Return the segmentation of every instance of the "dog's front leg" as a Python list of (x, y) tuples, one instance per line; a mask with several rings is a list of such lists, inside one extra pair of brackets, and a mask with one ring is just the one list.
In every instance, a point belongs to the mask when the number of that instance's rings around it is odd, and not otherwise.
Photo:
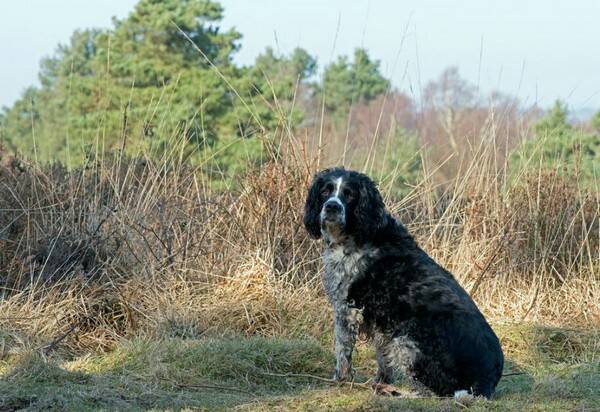
[(336, 365), (335, 373), (333, 379), (335, 380), (342, 381), (353, 377), (352, 360), (352, 355), (362, 319), (362, 310), (350, 306), (346, 303), (341, 303), (335, 309), (335, 325), (334, 329), (335, 335)]

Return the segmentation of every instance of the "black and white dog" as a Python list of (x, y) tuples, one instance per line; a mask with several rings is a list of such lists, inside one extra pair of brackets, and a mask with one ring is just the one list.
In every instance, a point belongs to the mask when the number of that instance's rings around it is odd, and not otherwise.
[(325, 169), (315, 176), (306, 200), (304, 222), (307, 231), (315, 238), (323, 237), (325, 245), (323, 256), (325, 270), (323, 276), (324, 287), (335, 311), (335, 346), (337, 361), (334, 379), (343, 380), (352, 376), (352, 353), (359, 330), (372, 338), (376, 349), (378, 370), (375, 382), (382, 385), (391, 383), (394, 367), (400, 367), (408, 377), (421, 384), (440, 396), (461, 395), (466, 392), (490, 398), (501, 376), (503, 368), (503, 354), (497, 337), (473, 301), (452, 275), (427, 255), (402, 225), (386, 211), (382, 198), (373, 181), (366, 175), (341, 168)]

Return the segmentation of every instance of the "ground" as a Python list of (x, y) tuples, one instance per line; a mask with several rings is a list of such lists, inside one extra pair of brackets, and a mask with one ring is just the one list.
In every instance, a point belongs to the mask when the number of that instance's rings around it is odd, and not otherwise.
[[(594, 332), (523, 325), (515, 326), (495, 325), (508, 358), (504, 376), (492, 401), (473, 400), (460, 403), (452, 399), (416, 398), (405, 397), (395, 398), (376, 395), (366, 386), (336, 385), (311, 377), (288, 376), (302, 374), (326, 378), (330, 377), (334, 361), (331, 345), (311, 339), (289, 340), (280, 338), (242, 337), (237, 336), (190, 339), (168, 338), (137, 338), (123, 342), (114, 350), (105, 354), (74, 356), (69, 359), (34, 350), (5, 357), (0, 367), (0, 410), (207, 410), (222, 410), (236, 408), (246, 411), (287, 410), (426, 411), (456, 411), (464, 409), (475, 411), (600, 411), (600, 334)], [(367, 345), (361, 345), (356, 356), (357, 382), (363, 382), (374, 373), (375, 365), (372, 352)], [(399, 378), (398, 388), (407, 396), (415, 391)]]

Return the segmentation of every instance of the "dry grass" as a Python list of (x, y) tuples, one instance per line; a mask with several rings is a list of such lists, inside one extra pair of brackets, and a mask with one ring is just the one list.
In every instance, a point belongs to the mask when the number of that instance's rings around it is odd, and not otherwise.
[[(0, 310), (0, 409), (163, 410), (179, 409), (306, 410), (462, 410), (465, 406), (451, 399), (383, 398), (361, 387), (333, 387), (325, 381), (332, 368), (332, 313), (320, 284), (320, 245), (308, 237), (302, 226), (303, 202), (313, 172), (326, 165), (344, 163), (335, 157), (335, 143), (316, 148), (315, 143), (286, 134), (268, 144), (271, 161), (236, 178), (230, 190), (215, 189), (204, 173), (181, 162), (175, 153), (156, 161), (146, 157), (90, 158), (83, 167), (71, 171), (59, 165), (41, 166), (0, 152), (0, 272), (2, 276)], [(599, 193), (579, 184), (576, 175), (527, 166), (515, 170), (495, 161), (496, 146), (483, 142), (455, 178), (440, 185), (436, 166), (426, 163), (422, 179), (402, 199), (392, 197), (402, 164), (389, 170), (379, 169), (394, 142), (382, 141), (363, 154), (350, 157), (347, 166), (363, 168), (379, 179), (389, 207), (411, 230), (424, 248), (457, 276), (491, 320), (507, 356), (507, 372), (519, 373), (502, 379), (493, 402), (472, 401), (469, 410), (598, 410), (598, 385), (600, 306)], [(361, 343), (354, 363), (359, 383), (373, 376), (376, 366), (371, 347)], [(401, 393), (411, 393), (412, 387), (400, 378)], [(289, 375), (315, 375), (316, 379)]]
[[(412, 232), (425, 250), (455, 275), (492, 322), (501, 339), (509, 367), (526, 373), (501, 380), (496, 401), (472, 403), (471, 410), (598, 410), (598, 383), (600, 307), (600, 194), (597, 183), (582, 185), (575, 171), (548, 170), (536, 164), (509, 164), (510, 152), (531, 119), (512, 102), (462, 113), (462, 120), (447, 137), (435, 106), (418, 115), (403, 96), (388, 92), (369, 105), (352, 109), (341, 133), (337, 122), (322, 118), (311, 130), (292, 130), (284, 108), (273, 107), (282, 124), (280, 130), (259, 136), (266, 154), (262, 165), (218, 183), (213, 179), (222, 172), (213, 152), (193, 166), (183, 160), (188, 152), (178, 140), (159, 160), (155, 155), (91, 154), (81, 167), (71, 171), (62, 165), (40, 165), (0, 151), (0, 409), (108, 409), (227, 408), (235, 406), (257, 410), (462, 410), (463, 406), (449, 399), (385, 399), (344, 387), (331, 389), (322, 382), (286, 378), (285, 374), (328, 374), (331, 367), (331, 310), (320, 286), (320, 245), (308, 237), (302, 225), (304, 198), (313, 173), (323, 167), (340, 164), (367, 172), (378, 180), (388, 206)], [(420, 180), (398, 190), (407, 166), (393, 158), (404, 149), (396, 127), (417, 122), (420, 136), (439, 150), (421, 152), (424, 162)], [(354, 362), (361, 379), (371, 377), (375, 368), (372, 351), (362, 345)]]
[[(319, 283), (319, 245), (308, 238), (301, 224), (305, 191), (320, 158), (336, 164), (331, 145), (318, 148), (287, 134), (269, 146), (272, 160), (255, 170), (236, 178), (237, 185), (229, 191), (214, 191), (209, 180), (171, 154), (157, 162), (144, 157), (90, 158), (84, 166), (72, 172), (59, 165), (41, 167), (2, 153), (0, 173), (0, 271), (3, 275), (0, 325), (3, 355), (27, 348), (61, 348), (72, 353), (111, 349), (122, 337), (140, 335), (197, 337), (205, 334), (220, 335), (232, 332), (250, 335), (302, 337), (308, 335), (322, 339), (330, 334), (330, 313)], [(576, 176), (530, 167), (512, 171), (496, 163), (494, 142), (483, 142), (456, 178), (443, 185), (434, 182), (436, 166), (425, 167), (423, 180), (403, 199), (387, 198), (388, 207), (400, 216), (426, 250), (457, 276), (493, 323), (531, 322), (553, 326), (596, 327), (600, 324), (599, 217), (600, 195), (579, 185)], [(398, 176), (370, 171), (379, 177), (385, 194)], [(385, 157), (387, 152), (372, 152), (367, 157)]]

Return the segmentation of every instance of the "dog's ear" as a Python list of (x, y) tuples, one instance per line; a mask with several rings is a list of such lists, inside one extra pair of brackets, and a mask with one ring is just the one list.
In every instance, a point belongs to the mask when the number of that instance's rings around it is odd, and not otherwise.
[(382, 228), (387, 224), (387, 215), (382, 197), (376, 185), (367, 175), (359, 174), (358, 180), (359, 182), (359, 202), (354, 212), (356, 219), (357, 231), (360, 238), (363, 241), (370, 239)]
[(320, 189), (322, 182), (322, 177), (330, 171), (330, 169), (326, 169), (316, 174), (315, 174), (307, 195), (304, 212), (304, 225), (309, 234), (316, 239), (318, 239), (322, 236), (320, 221)]

